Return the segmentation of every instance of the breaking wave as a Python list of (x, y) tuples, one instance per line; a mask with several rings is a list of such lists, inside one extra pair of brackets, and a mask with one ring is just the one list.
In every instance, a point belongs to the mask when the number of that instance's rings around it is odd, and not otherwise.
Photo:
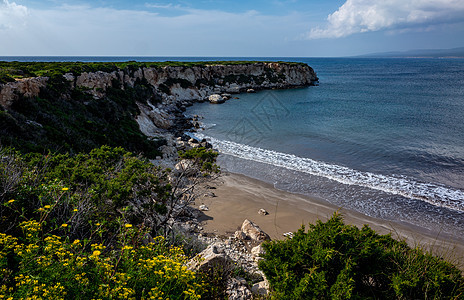
[(443, 207), (454, 210), (464, 212), (464, 191), (432, 183), (420, 182), (404, 176), (390, 176), (354, 170), (346, 167), (322, 162), (285, 153), (259, 148), (237, 143), (231, 141), (221, 140), (198, 133), (194, 133), (196, 137), (201, 139), (206, 138), (222, 153), (240, 158), (273, 165), (284, 168), (330, 179), (343, 184), (360, 186), (402, 196), (407, 198), (420, 200), (439, 207)]

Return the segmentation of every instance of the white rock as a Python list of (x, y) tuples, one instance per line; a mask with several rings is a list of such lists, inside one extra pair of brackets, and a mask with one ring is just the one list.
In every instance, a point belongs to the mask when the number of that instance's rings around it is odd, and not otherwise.
[(243, 223), (241, 228), (242, 232), (246, 234), (249, 238), (255, 241), (261, 242), (263, 241), (270, 240), (270, 239), (269, 235), (259, 228), (259, 226), (247, 219), (243, 222)]
[(209, 208), (205, 205), (200, 205), (199, 208), (201, 211), (209, 211)]
[(265, 209), (261, 208), (258, 212), (258, 214), (263, 215), (268, 215), (269, 214)]
[(263, 255), (264, 253), (265, 255), (265, 251), (262, 245), (261, 244), (257, 246), (252, 248), (251, 250), (251, 254), (255, 257), (259, 257)]
[(215, 104), (220, 104), (225, 102), (225, 100), (221, 95), (217, 94), (213, 94), (208, 97), (209, 102)]

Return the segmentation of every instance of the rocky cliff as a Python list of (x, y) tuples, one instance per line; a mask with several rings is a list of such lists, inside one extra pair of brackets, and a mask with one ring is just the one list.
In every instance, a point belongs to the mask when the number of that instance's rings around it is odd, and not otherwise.
[[(222, 64), (208, 63), (196, 63), (180, 66), (176, 63), (152, 66), (142, 63), (134, 63), (122, 68), (107, 65), (90, 72), (74, 69), (49, 72), (50, 77), (30, 77), (0, 84), (0, 144), (42, 152), (42, 148), (65, 152), (85, 152), (101, 145), (122, 146), (131, 151), (154, 157), (162, 154), (155, 151), (163, 141), (173, 146), (173, 138), (192, 126), (182, 113), (188, 105), (198, 101), (209, 100), (213, 103), (220, 103), (234, 93), (266, 89), (281, 89), (314, 85), (318, 79), (312, 68), (305, 64), (274, 62), (240, 63), (231, 62)], [(175, 155), (177, 151), (172, 147), (164, 147), (169, 148), (162, 151), (163, 156)]]
[[(154, 68), (142, 67), (135, 69), (127, 69), (108, 72), (99, 71), (89, 73), (85, 72), (80, 74), (67, 73), (62, 75), (73, 89), (78, 88), (84, 90), (95, 98), (103, 98), (108, 88), (117, 86), (123, 89), (127, 86), (132, 87), (138, 82), (143, 82), (153, 87), (153, 92), (161, 95), (165, 104), (186, 100), (201, 100), (211, 94), (224, 93), (237, 93), (252, 89), (258, 90), (262, 89), (285, 88), (313, 85), (318, 79), (313, 69), (306, 64), (263, 62), (261, 63), (250, 63), (227, 65), (208, 65), (187, 67), (179, 66), (170, 66)], [(9, 108), (13, 102), (21, 97), (38, 97), (40, 90), (47, 86), (48, 77), (36, 77), (21, 80), (0, 85), (0, 104), (5, 108)]]

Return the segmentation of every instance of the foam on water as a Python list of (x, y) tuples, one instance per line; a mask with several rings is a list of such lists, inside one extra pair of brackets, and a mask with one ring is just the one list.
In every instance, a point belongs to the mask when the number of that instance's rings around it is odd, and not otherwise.
[(285, 153), (259, 148), (237, 143), (231, 141), (221, 140), (198, 133), (194, 133), (196, 137), (201, 139), (206, 138), (222, 153), (248, 160), (269, 164), (284, 168), (330, 179), (343, 184), (360, 186), (402, 196), (411, 199), (420, 200), (439, 207), (443, 207), (457, 211), (464, 212), (464, 191), (443, 186), (431, 183), (419, 182), (413, 179), (403, 176), (389, 176), (354, 170), (346, 167), (322, 162)]

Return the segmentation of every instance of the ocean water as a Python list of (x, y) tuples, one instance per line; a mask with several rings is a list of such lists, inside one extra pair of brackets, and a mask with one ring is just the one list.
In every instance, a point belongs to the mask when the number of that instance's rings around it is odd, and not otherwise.
[(389, 59), (309, 58), (294, 60), (306, 62), (315, 69), (320, 79), (320, 86), (298, 89), (263, 91), (253, 94), (243, 94), (221, 105), (197, 104), (187, 110), (188, 115), (202, 115), (205, 129), (195, 134), (199, 137), (209, 139), (222, 154), (219, 159), (221, 166), (229, 171), (243, 174), (272, 183), (280, 189), (322, 198), (338, 206), (355, 210), (373, 217), (420, 227), (431, 232), (440, 232), (464, 241), (464, 59)]

